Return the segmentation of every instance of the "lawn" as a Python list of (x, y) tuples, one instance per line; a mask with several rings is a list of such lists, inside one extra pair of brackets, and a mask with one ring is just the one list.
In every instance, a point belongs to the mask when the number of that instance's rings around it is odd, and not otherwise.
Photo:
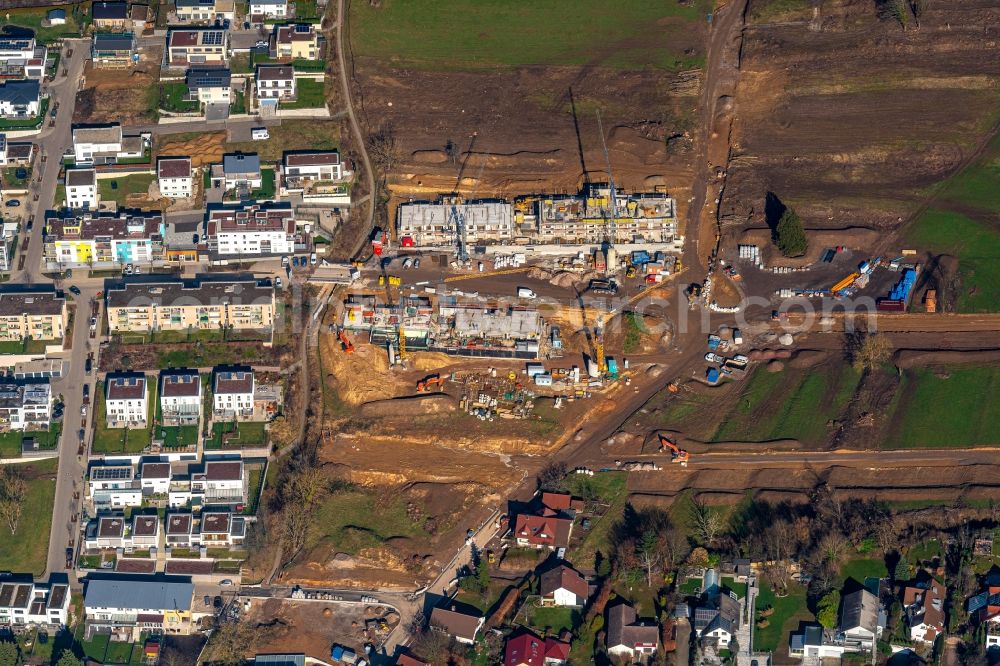
[(582, 622), (581, 609), (562, 607), (535, 607), (529, 611), (528, 624), (538, 632), (543, 632), (547, 635), (557, 635), (563, 630), (571, 630)]
[(190, 426), (162, 426), (158, 428), (163, 438), (165, 448), (176, 448), (196, 445), (198, 440), (198, 428), (195, 424)]
[(247, 515), (255, 515), (262, 489), (263, 475), (263, 468), (260, 466), (248, 467), (247, 494), (247, 502), (243, 512)]
[(261, 188), (254, 190), (251, 194), (251, 198), (259, 200), (268, 199), (273, 199), (275, 195), (275, 176), (274, 169), (261, 168), (261, 177), (262, 183)]
[(624, 69), (683, 69), (702, 63), (702, 53), (685, 54), (683, 49), (701, 45), (700, 32), (713, 3), (697, 0), (688, 3), (627, 0), (610, 5), (594, 0), (552, 0), (542, 3), (516, 3), (505, 0), (458, 0), (446, 4), (429, 0), (408, 0), (404, 2), (354, 3), (350, 4), (351, 48), (357, 56), (376, 58), (398, 66), (436, 70), (474, 70), (535, 65), (593, 65)]
[(1000, 214), (1000, 135), (996, 135), (979, 160), (944, 183), (940, 195), (942, 199), (965, 206)]
[(860, 373), (848, 363), (799, 370), (788, 368), (778, 374), (769, 372), (759, 365), (746, 380), (735, 406), (723, 419), (712, 438), (715, 441), (767, 441), (785, 438), (794, 438), (808, 444), (820, 444), (827, 436), (827, 422), (838, 417), (850, 400), (860, 380)]
[(245, 93), (238, 90), (233, 92), (233, 99), (230, 110), (232, 114), (246, 114)]
[(265, 446), (267, 442), (267, 436), (264, 423), (258, 422), (226, 422), (222, 423), (214, 423), (212, 429), (212, 436), (205, 444), (206, 449), (223, 449), (223, 434), (232, 432), (235, 428), (238, 432), (238, 437), (227, 440), (226, 448), (236, 448)]
[[(297, 58), (291, 61), (291, 64), (296, 71), (316, 73), (325, 71), (326, 61), (321, 58), (317, 60), (312, 60), (301, 58)], [(261, 53), (254, 53), (252, 56), (252, 62), (254, 66), (261, 64), (287, 64), (286, 61), (279, 61)]]
[(323, 81), (317, 81), (310, 79), (298, 79), (296, 82), (296, 100), (291, 102), (280, 102), (281, 107), (285, 109), (301, 109), (324, 108), (326, 104), (325, 99), (325, 86)]
[(363, 549), (380, 547), (388, 540), (395, 537), (417, 537), (424, 534), (422, 527), (408, 516), (405, 500), (394, 496), (377, 498), (374, 493), (348, 488), (331, 493), (316, 512), (314, 524), (317, 528), (311, 533), (308, 545), (309, 549), (326, 543), (332, 552), (345, 552), (349, 554), (356, 554)]
[(689, 596), (694, 596), (700, 593), (703, 583), (703, 578), (692, 578), (687, 579), (678, 587), (678, 591), (683, 594)]
[(188, 100), (189, 88), (184, 82), (161, 82), (160, 85), (159, 107), (167, 111), (184, 113), (197, 111), (199, 108), (199, 102), (195, 100)]
[(94, 418), (95, 430), (93, 442), (93, 453), (138, 453), (145, 449), (151, 442), (153, 422), (157, 400), (157, 382), (147, 378), (148, 411), (146, 428), (120, 428), (112, 429), (106, 427), (106, 411), (103, 382), (97, 382), (94, 392), (93, 402), (96, 407)]
[(1000, 365), (985, 366), (963, 365), (933, 369), (921, 368), (905, 370), (899, 390), (899, 398), (892, 413), (885, 446), (889, 448), (948, 447), (988, 446), (1000, 443), (1000, 401), (982, 399), (1000, 390)]
[(0, 458), (16, 458), (21, 456), (21, 442), (24, 437), (33, 437), (42, 449), (53, 449), (57, 447), (62, 428), (62, 424), (56, 423), (51, 426), (49, 430), (25, 432), (19, 431), (11, 431), (0, 433)]
[[(8, 167), (2, 170), (3, 188), (8, 189), (15, 190), (26, 189), (32, 176), (32, 170), (28, 167)], [(18, 178), (17, 171), (25, 171), (25, 178)]]
[(583, 530), (581, 525), (577, 525), (575, 532), (584, 536), (581, 541), (570, 548), (571, 552), (569, 559), (582, 567), (590, 567), (594, 565), (596, 553), (602, 549), (607, 557), (608, 536), (612, 526), (621, 516), (628, 494), (626, 487), (627, 473), (621, 472), (604, 472), (591, 476), (571, 474), (567, 479), (567, 489), (576, 496), (586, 499), (597, 498), (606, 506), (601, 508), (605, 510), (604, 515), (592, 517), (589, 532)]
[(227, 144), (227, 149), (234, 152), (239, 151), (251, 153), (258, 153), (262, 162), (272, 162), (282, 159), (284, 151), (301, 150), (336, 150), (339, 146), (339, 128), (335, 122), (326, 120), (284, 120), (281, 125), (269, 127), (269, 139), (262, 141), (248, 141)]
[(99, 194), (102, 201), (115, 201), (120, 205), (124, 204), (129, 194), (139, 194), (145, 196), (148, 191), (150, 185), (156, 178), (155, 174), (135, 174), (112, 179), (98, 179)]
[(12, 9), (6, 9), (0, 17), (0, 33), (7, 24), (32, 29), (35, 33), (38, 40), (46, 44), (64, 36), (79, 36), (80, 28), (72, 6), (64, 5), (60, 7), (66, 10), (66, 24), (48, 27), (42, 27), (42, 21), (46, 19), (47, 13), (55, 7)]
[(806, 589), (797, 584), (791, 582), (787, 596), (777, 597), (769, 585), (762, 581), (756, 601), (755, 609), (758, 613), (769, 606), (775, 610), (767, 619), (769, 624), (766, 628), (754, 628), (753, 647), (755, 651), (774, 652), (787, 645), (790, 632), (797, 629), (800, 621), (811, 621), (815, 617), (809, 612), (806, 601)]
[(12, 534), (5, 523), (0, 523), (0, 571), (26, 572), (41, 575), (45, 570), (51, 525), (52, 511), (55, 492), (55, 477), (58, 467), (58, 461), (54, 459), (18, 465), (17, 469), (28, 482), (28, 487), (17, 532)]
[(859, 558), (846, 561), (840, 568), (839, 576), (838, 587), (842, 587), (846, 580), (851, 579), (863, 584), (867, 578), (872, 577), (880, 578), (889, 575), (884, 562), (882, 559), (868, 558)]
[(239, 364), (262, 357), (262, 352), (256, 344), (234, 345), (219, 343), (206, 343), (200, 346), (190, 345), (183, 349), (175, 349), (167, 351), (157, 350), (157, 367), (204, 367), (228, 364)]
[(4, 130), (35, 129), (44, 119), (47, 113), (50, 101), (48, 97), (44, 97), (41, 101), (38, 115), (32, 118), (26, 118), (22, 119), (14, 118), (0, 118), (0, 130)]

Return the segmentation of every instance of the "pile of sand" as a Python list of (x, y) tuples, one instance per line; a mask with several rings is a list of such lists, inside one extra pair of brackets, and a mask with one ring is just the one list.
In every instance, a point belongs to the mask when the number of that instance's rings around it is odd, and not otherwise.
[(191, 156), (193, 168), (220, 162), (225, 151), (226, 132), (212, 132), (203, 134), (185, 141), (172, 141), (168, 138), (161, 143), (158, 150), (158, 156)]

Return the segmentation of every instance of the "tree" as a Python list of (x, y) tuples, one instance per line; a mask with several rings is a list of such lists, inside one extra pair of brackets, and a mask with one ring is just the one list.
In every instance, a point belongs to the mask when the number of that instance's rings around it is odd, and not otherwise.
[(83, 666), (83, 662), (78, 658), (68, 649), (64, 649), (60, 654), (58, 661), (56, 662), (56, 666)]
[(816, 620), (826, 629), (832, 629), (836, 627), (838, 619), (838, 613), (841, 597), (839, 590), (833, 590), (821, 598), (817, 606)]
[[(258, 636), (256, 629), (246, 622), (236, 621), (223, 624), (217, 628), (210, 638), (208, 648), (211, 662), (225, 666), (235, 666), (245, 661), (244, 655), (254, 651)], [(64, 666), (61, 662), (58, 666)]]
[(796, 213), (791, 208), (787, 208), (781, 216), (776, 227), (775, 234), (777, 245), (782, 254), (787, 257), (798, 257), (804, 255), (808, 246), (808, 242), (802, 222)]
[(897, 563), (893, 573), (894, 580), (898, 582), (910, 581), (910, 566), (905, 557), (901, 556)]
[(284, 544), (288, 549), (286, 562), (291, 562), (306, 543), (308, 535), (314, 524), (314, 513), (329, 491), (328, 479), (320, 469), (310, 467), (300, 470), (285, 483), (282, 489), (282, 504), (281, 527)]
[(554, 461), (547, 464), (538, 472), (537, 479), (538, 486), (542, 491), (559, 492), (565, 491), (565, 479), (568, 471), (565, 463)]
[(5, 642), (0, 642), (0, 666), (20, 666), (21, 662), (21, 657), (17, 643), (4, 641)]
[(21, 515), (24, 501), (27, 491), (27, 482), (11, 467), (9, 466), (0, 471), (0, 517), (7, 525), (12, 535), (16, 533)]
[(889, 359), (891, 352), (891, 346), (887, 337), (879, 332), (865, 335), (858, 348), (854, 358), (854, 367), (860, 371), (873, 372)]
[(657, 570), (662, 559), (662, 555), (664, 548), (664, 541), (652, 530), (647, 530), (643, 534), (636, 546), (636, 553), (640, 566), (646, 571), (646, 583), (648, 587), (652, 587), (652, 576), (654, 571)]
[(696, 534), (701, 542), (709, 547), (723, 529), (723, 522), (720, 514), (716, 511), (711, 510), (708, 506), (696, 498), (692, 498), (689, 507), (689, 512)]

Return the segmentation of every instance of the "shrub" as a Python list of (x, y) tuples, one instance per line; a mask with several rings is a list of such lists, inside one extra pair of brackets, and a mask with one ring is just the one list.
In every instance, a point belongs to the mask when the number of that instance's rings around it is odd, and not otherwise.
[(796, 257), (804, 255), (808, 247), (808, 243), (801, 220), (793, 210), (788, 207), (782, 215), (778, 222), (775, 232), (777, 245), (782, 254), (787, 257)]

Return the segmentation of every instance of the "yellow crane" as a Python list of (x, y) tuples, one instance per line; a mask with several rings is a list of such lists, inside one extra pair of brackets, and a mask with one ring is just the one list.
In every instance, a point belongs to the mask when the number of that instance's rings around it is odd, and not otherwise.
[(405, 335), (403, 327), (401, 320), (398, 329), (398, 336), (399, 358), (401, 361), (406, 359), (406, 350)]
[(599, 313), (596, 318), (595, 323), (595, 352), (597, 365), (599, 370), (602, 375), (607, 372), (603, 335), (604, 315)]
[(520, 273), (530, 271), (531, 267), (526, 266), (522, 267), (484, 272), (477, 272), (466, 274), (451, 276), (444, 279), (444, 282), (450, 282), (473, 279), (500, 275)]

